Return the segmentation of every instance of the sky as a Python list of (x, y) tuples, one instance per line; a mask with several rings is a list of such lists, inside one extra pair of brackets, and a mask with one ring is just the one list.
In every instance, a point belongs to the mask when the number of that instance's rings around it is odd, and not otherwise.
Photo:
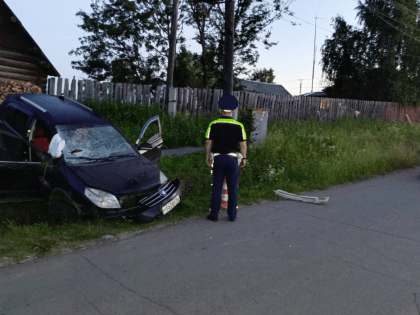
[[(272, 24), (272, 41), (278, 42), (278, 46), (273, 46), (270, 50), (266, 50), (262, 46), (258, 48), (260, 57), (256, 69), (267, 68), (273, 68), (275, 77), (274, 82), (283, 85), (292, 95), (296, 95), (311, 92), (313, 67), (315, 30), (315, 17), (317, 17), (315, 66), (313, 91), (321, 91), (325, 83), (322, 77), (322, 69), (320, 63), (321, 54), (320, 50), (326, 39), (332, 36), (333, 30), (331, 23), (332, 19), (338, 15), (342, 15), (348, 24), (357, 25), (355, 8), (357, 4), (357, 0), (295, 0), (288, 8), (294, 13), (294, 17), (285, 15), (283, 20), (277, 21)], [(79, 38), (87, 35), (76, 25), (81, 24), (81, 19), (75, 15), (80, 10), (91, 12), (90, 4), (92, 0), (4, 0), (63, 78), (73, 78), (80, 79), (88, 77), (82, 72), (71, 68), (71, 62), (79, 57), (69, 55), (70, 50), (80, 47)], [(191, 51), (201, 53), (200, 48), (192, 39), (195, 31), (186, 29), (187, 46)], [(294, 27), (289, 21), (297, 22)]]

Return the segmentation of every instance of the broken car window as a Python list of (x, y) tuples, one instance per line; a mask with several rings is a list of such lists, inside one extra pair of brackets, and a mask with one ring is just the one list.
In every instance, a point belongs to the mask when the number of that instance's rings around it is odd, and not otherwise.
[(0, 161), (15, 162), (28, 162), (28, 157), (29, 147), (23, 140), (4, 134), (0, 134)]
[(15, 109), (9, 123), (11, 127), (21, 135), (21, 136), (26, 137), (26, 129), (25, 129), (27, 122), (30, 116), (26, 114), (16, 109)]
[(132, 146), (113, 126), (107, 125), (91, 124), (93, 125), (60, 125), (56, 127), (59, 134), (62, 139), (65, 140), (65, 146), (63, 150), (63, 154), (66, 161), (72, 163), (84, 163), (111, 158), (130, 156), (134, 157), (138, 155), (137, 151)]

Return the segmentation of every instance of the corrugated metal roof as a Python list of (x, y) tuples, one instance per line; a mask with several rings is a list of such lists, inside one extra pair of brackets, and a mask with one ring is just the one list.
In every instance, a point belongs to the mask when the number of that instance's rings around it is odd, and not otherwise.
[(308, 97), (327, 97), (327, 94), (324, 92), (309, 92), (304, 94), (301, 96)]
[(245, 91), (252, 92), (256, 92), (266, 94), (274, 94), (291, 95), (282, 85), (270, 83), (269, 83), (247, 80), (240, 79), (240, 84), (244, 86), (245, 87)]

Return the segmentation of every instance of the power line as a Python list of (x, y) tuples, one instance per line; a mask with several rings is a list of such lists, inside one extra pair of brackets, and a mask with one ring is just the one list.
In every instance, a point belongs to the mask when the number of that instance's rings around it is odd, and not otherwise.
[(412, 29), (416, 31), (419, 31), (419, 29), (405, 23), (394, 18), (389, 16), (386, 14), (382, 12), (380, 12), (374, 9), (367, 7), (367, 9), (374, 13), (376, 15), (375, 13), (380, 14), (378, 15), (384, 16), (394, 21), (403, 25)]
[[(291, 88), (287, 88), (287, 90), (291, 90), (302, 89), (309, 89), (312, 87), (301, 87), (303, 88), (298, 87), (295, 87)], [(319, 86), (317, 87), (321, 87), (323, 86)]]
[(373, 10), (369, 8), (367, 9), (369, 10), (376, 16), (389, 25), (402, 33), (407, 36), (411, 38), (416, 41), (420, 42), (420, 38), (412, 36), (413, 35), (406, 34), (408, 33), (401, 30), (401, 29), (396, 26), (395, 26), (389, 22), (384, 19)]
[[(408, 13), (409, 14), (413, 17), (417, 19), (418, 15), (419, 17), (419, 12), (417, 12), (401, 4), (397, 3), (392, 0), (379, 0), (385, 3), (392, 4), (395, 8), (404, 13)], [(359, 1), (355, 0), (353, 0), (353, 1), (362, 6), (366, 7), (364, 4)]]
[[(295, 80), (286, 81), (280, 82), (276, 82), (276, 84), (280, 84), (284, 83), (293, 82), (303, 80), (307, 81), (305, 80), (312, 80), (310, 79), (297, 79)], [(319, 80), (322, 78), (315, 78), (315, 80)]]
[(291, 82), (300, 81), (296, 79), (296, 80), (285, 81), (281, 82), (276, 82), (276, 84), (279, 84)]
[[(297, 25), (296, 22), (292, 21), (282, 18), (279, 19), (285, 21), (292, 23), (292, 24)], [(299, 25), (301, 25), (300, 23)]]
[(419, 12), (417, 12), (404, 6), (401, 4), (397, 3), (392, 0), (382, 0), (383, 2), (387, 2), (394, 5), (395, 7), (401, 11), (406, 13), (410, 13), (411, 11), (411, 16), (417, 18), (419, 14)]
[[(400, 29), (400, 28), (387, 21), (379, 15), (377, 14), (378, 12), (370, 7), (365, 5), (359, 1), (355, 0), (352, 0), (364, 7), (371, 12), (378, 18), (380, 19), (387, 24), (400, 32), (416, 41), (419, 41), (420, 43), (420, 39), (419, 37), (415, 37)], [(386, 15), (389, 19), (393, 20), (402, 24), (408, 27), (412, 27), (411, 26), (406, 24)], [(384, 1), (386, 0), (381, 0)], [(390, 1), (392, 0), (388, 0)]]
[[(365, 5), (362, 3), (355, 0), (352, 0), (364, 7), (370, 11), (375, 15), (379, 17), (377, 14), (384, 16), (393, 21), (401, 24), (409, 28), (411, 28), (415, 30), (415, 31), (419, 31), (419, 29), (403, 22), (396, 19), (382, 12), (380, 12), (369, 6)], [(398, 10), (403, 11), (410, 10), (411, 12), (415, 12), (414, 11), (396, 3), (391, 0), (382, 0), (380, 1), (387, 2), (394, 5)], [(417, 17), (419, 13), (416, 13), (412, 15), (411, 16), (417, 19)], [(396, 28), (395, 26), (391, 25), (395, 28)], [(401, 30), (397, 28), (400, 31), (402, 31)]]
[[(420, 37), (416, 37), (408, 34), (407, 33), (396, 26), (387, 21), (377, 14), (378, 12), (360, 2), (356, 1), (358, 0), (352, 0), (354, 1), (367, 9), (372, 12), (375, 16), (383, 21), (400, 32), (416, 41), (420, 42)], [(383, 13), (382, 14), (386, 16), (390, 19), (394, 21), (402, 24), (406, 26), (414, 29), (420, 31), (420, 29), (416, 29), (409, 25), (395, 19)], [(406, 56), (416, 58), (420, 58), (420, 56), (417, 56), (403, 53), (399, 53), (400, 56)], [(400, 11), (404, 9), (414, 12), (414, 11), (407, 8), (401, 5), (400, 4), (400, 8), (398, 8)], [(398, 4), (397, 4), (391, 0), (383, 0), (381, 1), (386, 1), (394, 5), (394, 6), (398, 6)], [(388, 52), (378, 52), (384, 54)]]
[[(292, 17), (302, 21), (310, 25), (315, 26), (315, 24), (309, 22), (297, 17), (294, 15), (289, 15)], [(323, 30), (324, 30), (328, 32), (333, 33), (333, 31), (317, 26), (315, 27)], [(290, 21), (283, 18), (280, 19), (293, 23), (295, 22), (291, 21)]]

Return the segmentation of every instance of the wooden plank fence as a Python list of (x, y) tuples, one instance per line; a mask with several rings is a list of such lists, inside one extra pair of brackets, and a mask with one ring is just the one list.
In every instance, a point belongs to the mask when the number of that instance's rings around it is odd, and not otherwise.
[[(282, 95), (275, 95), (249, 92), (245, 91), (235, 91), (234, 95), (239, 99), (239, 108), (263, 108), (269, 111), (269, 122), (279, 119), (297, 120), (306, 120), (309, 116), (322, 121), (334, 119), (345, 116), (356, 117), (366, 117), (391, 121), (408, 121), (420, 123), (420, 108), (410, 106), (402, 107), (395, 103), (358, 100), (302, 97), (297, 97)], [(148, 106), (156, 104), (168, 112), (168, 107), (164, 105), (166, 88), (159, 85), (153, 93), (148, 85), (132, 84), (124, 83), (100, 82), (89, 80), (64, 79), (52, 77), (48, 79), (47, 94), (60, 95), (83, 102), (92, 99), (99, 100), (112, 100), (120, 103), (133, 104), (139, 104), (143, 106)], [(216, 90), (193, 88), (176, 88), (176, 110), (182, 112), (189, 112), (194, 115), (201, 113), (216, 113), (218, 101), (223, 94), (223, 90)]]

